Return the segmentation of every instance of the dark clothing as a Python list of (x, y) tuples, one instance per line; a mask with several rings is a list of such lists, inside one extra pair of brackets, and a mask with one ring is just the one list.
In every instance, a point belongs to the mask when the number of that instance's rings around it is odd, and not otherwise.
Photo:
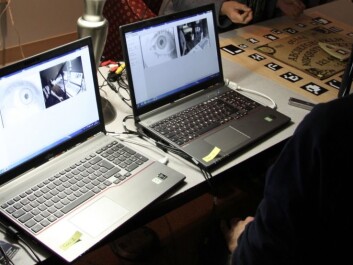
[[(220, 11), (222, 4), (227, 0), (164, 0), (159, 11), (159, 15), (163, 15), (193, 8), (203, 5), (208, 4), (215, 4), (215, 8), (218, 19), (217, 23), (220, 28), (226, 28), (232, 25), (232, 22), (225, 16), (220, 16)], [(263, 0), (259, 1), (249, 0), (237, 0), (237, 2), (245, 4), (253, 9), (254, 15), (254, 19), (251, 23), (271, 18), (275, 15), (276, 3), (277, 0)]]
[[(159, 11), (159, 15), (163, 15), (193, 8), (203, 5), (208, 4), (215, 4), (216, 15), (218, 19), (217, 24), (220, 30), (222, 31), (244, 26), (243, 24), (235, 24), (230, 21), (229, 18), (223, 15), (220, 15), (221, 6), (226, 0), (163, 0), (161, 7)], [(249, 23), (251, 24), (262, 21), (282, 15), (282, 12), (276, 7), (277, 3), (277, 0), (235, 0), (235, 1), (246, 5), (252, 9), (253, 13), (253, 20)], [(307, 7), (311, 7), (325, 3), (330, 2), (333, 0), (303, 0), (303, 2)]]
[(240, 265), (269, 264), (273, 265), (304, 264), (349, 264), (353, 250), (352, 235), (353, 235), (352, 209), (353, 197), (351, 193), (353, 188), (353, 162), (351, 154), (353, 150), (353, 95), (342, 99), (337, 99), (327, 103), (317, 105), (304, 119), (286, 145), (275, 163), (267, 173), (263, 199), (258, 208), (253, 222), (248, 224), (238, 241), (238, 247), (233, 254), (232, 264)]

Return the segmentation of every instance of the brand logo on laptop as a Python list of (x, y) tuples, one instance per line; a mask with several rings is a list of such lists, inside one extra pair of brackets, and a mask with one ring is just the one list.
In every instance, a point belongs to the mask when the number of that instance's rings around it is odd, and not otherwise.
[(157, 177), (153, 178), (152, 181), (157, 184), (163, 183), (161, 182), (169, 177), (168, 176), (162, 173), (159, 173)]
[(264, 119), (269, 122), (271, 122), (275, 119), (277, 118), (273, 115), (269, 115), (264, 118)]

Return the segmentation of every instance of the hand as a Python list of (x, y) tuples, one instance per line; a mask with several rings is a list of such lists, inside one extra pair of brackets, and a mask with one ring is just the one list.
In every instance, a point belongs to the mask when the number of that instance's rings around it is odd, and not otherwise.
[(297, 17), (302, 14), (305, 8), (305, 7), (304, 3), (300, 0), (277, 0), (277, 6), (284, 14), (285, 15), (292, 17)]
[(239, 3), (235, 1), (224, 1), (222, 5), (220, 11), (221, 15), (226, 15), (233, 23), (242, 24), (246, 24), (250, 22), (253, 18), (253, 13), (251, 9), (247, 6), (243, 4)]
[(226, 243), (227, 241), (228, 250), (232, 253), (236, 249), (238, 244), (238, 240), (240, 236), (243, 232), (245, 228), (246, 225), (254, 220), (254, 217), (248, 216), (245, 220), (241, 220), (237, 218), (231, 220), (229, 228), (225, 222), (221, 222), (221, 230), (222, 230), (225, 237)]

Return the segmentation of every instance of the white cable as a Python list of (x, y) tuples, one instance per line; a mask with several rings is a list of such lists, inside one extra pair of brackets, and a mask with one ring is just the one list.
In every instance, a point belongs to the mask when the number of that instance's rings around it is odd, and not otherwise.
[(225, 85), (226, 85), (232, 89), (236, 90), (237, 91), (243, 91), (245, 92), (254, 94), (262, 97), (265, 98), (271, 102), (271, 105), (267, 106), (273, 109), (276, 109), (277, 107), (277, 105), (274, 100), (265, 94), (262, 93), (257, 91), (241, 87), (236, 83), (232, 81), (228, 80), (230, 79), (225, 79)]

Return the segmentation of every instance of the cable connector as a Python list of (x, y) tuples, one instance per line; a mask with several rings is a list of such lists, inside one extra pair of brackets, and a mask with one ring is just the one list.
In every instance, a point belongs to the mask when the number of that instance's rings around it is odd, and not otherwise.
[(158, 161), (163, 164), (166, 165), (168, 164), (169, 160), (170, 159), (166, 156), (164, 157), (159, 159)]
[[(224, 79), (224, 81), (225, 85), (232, 89), (236, 91), (240, 91), (253, 94), (264, 98), (270, 101), (271, 103), (272, 104), (267, 106), (271, 108), (274, 109), (278, 108), (277, 107), (277, 105), (275, 101), (270, 97), (260, 92), (250, 89), (245, 88), (240, 86), (236, 83), (231, 81), (228, 79)], [(261, 104), (263, 103), (258, 102)]]
[(237, 90), (241, 90), (237, 83), (233, 82), (228, 79), (225, 79), (225, 82), (226, 86), (230, 87), (232, 89)]
[(125, 63), (124, 63), (120, 64), (120, 66), (116, 69), (115, 73), (119, 75), (120, 75), (125, 68)]
[(19, 239), (19, 231), (12, 226), (8, 226), (6, 229), (6, 237), (7, 235), (10, 239), (17, 240)]
[(107, 83), (108, 85), (112, 90), (113, 91), (118, 94), (119, 94), (117, 89), (116, 86), (109, 81), (107, 79)]

